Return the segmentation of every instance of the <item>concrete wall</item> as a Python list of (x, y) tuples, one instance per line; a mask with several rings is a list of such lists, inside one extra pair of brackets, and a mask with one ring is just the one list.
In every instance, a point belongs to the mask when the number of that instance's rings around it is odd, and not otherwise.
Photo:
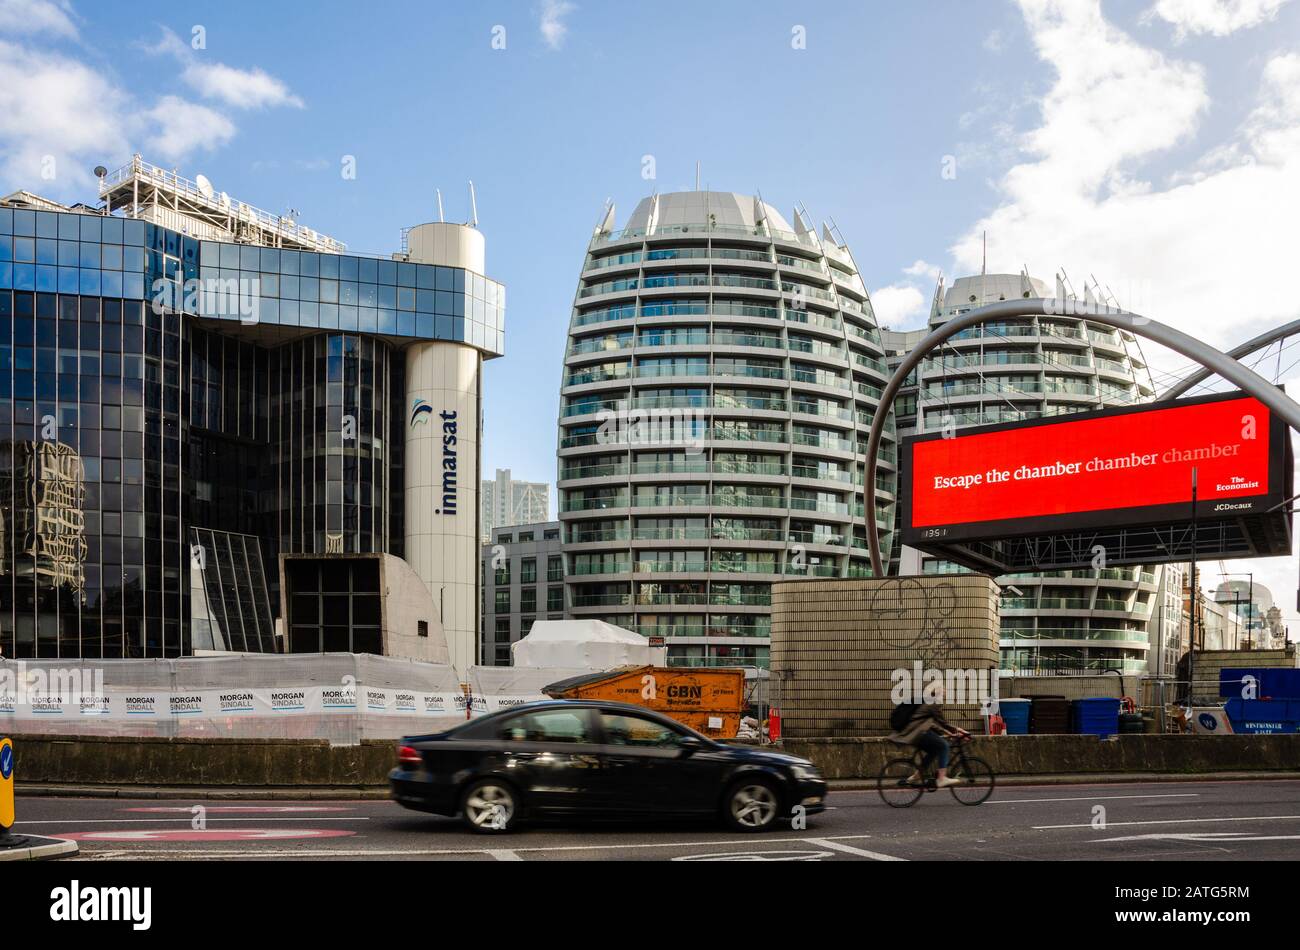
[[(998, 668), (998, 591), (992, 579), (982, 575), (928, 575), (898, 578), (785, 581), (773, 584), (771, 669), (781, 688), (776, 702), (781, 713), (783, 735), (793, 738), (816, 736), (888, 734), (895, 670), (912, 670), (918, 661), (927, 669), (989, 672)], [(972, 730), (982, 728), (978, 696), (965, 703), (950, 695), (944, 707), (950, 721)]]
[[(1300, 735), (1218, 736), (1169, 735), (1122, 735), (1106, 741), (1094, 736), (1062, 735), (975, 737), (970, 753), (987, 761), (997, 775), (1036, 775), (1154, 773), (1206, 773), (1220, 771), (1300, 771)], [(908, 755), (908, 751), (880, 738), (826, 738), (822, 739), (787, 739), (783, 744), (785, 751), (813, 760), (829, 779), (874, 778), (889, 759)]]
[(1195, 695), (1206, 702), (1220, 703), (1220, 673), (1225, 669), (1276, 668), (1300, 668), (1300, 658), (1293, 644), (1286, 650), (1226, 650), (1196, 651), (1193, 656), (1192, 673), (1195, 684)]
[[(450, 655), (446, 638), (438, 611), (426, 585), (404, 560), (385, 554), (382, 559), (380, 584), (384, 594), (383, 639), (385, 655), (409, 658), (430, 663), (448, 664)], [(424, 638), (419, 636), (419, 621), (428, 623), (428, 634)]]
[(355, 746), (332, 746), (324, 740), (284, 739), (225, 739), (114, 737), (16, 737), (15, 742), (15, 780), (20, 784), (119, 785), (218, 787), (312, 787), (371, 786), (386, 783), (386, 775), (396, 762), (394, 741), (365, 740)]
[(1037, 696), (1062, 696), (1070, 700), (1093, 697), (1109, 697), (1113, 698), (1132, 697), (1136, 702), (1141, 703), (1141, 677), (1136, 675), (1120, 676), (1114, 674), (1071, 676), (1016, 676), (1009, 672), (1003, 672), (999, 678), (1000, 697), (1005, 698), (1031, 698)]
[[(211, 788), (234, 787), (276, 787), (293, 788), (382, 786), (395, 762), (395, 741), (366, 740), (355, 746), (332, 746), (323, 740), (17, 736), (15, 740), (15, 776), (18, 784), (105, 785)], [(1050, 736), (976, 737), (971, 753), (986, 760), (998, 775), (1113, 774), (1152, 772), (1182, 774), (1228, 771), (1292, 771), (1300, 769), (1300, 735), (1220, 736), (1128, 735), (1105, 741), (1091, 736), (1056, 735)], [(889, 741), (877, 738), (848, 737), (824, 739), (786, 739), (784, 751), (813, 760), (829, 779), (874, 778), (888, 759), (907, 754)]]

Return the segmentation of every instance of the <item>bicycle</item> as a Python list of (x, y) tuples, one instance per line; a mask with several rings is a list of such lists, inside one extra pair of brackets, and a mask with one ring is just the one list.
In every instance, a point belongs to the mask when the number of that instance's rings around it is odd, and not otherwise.
[[(890, 759), (877, 776), (877, 792), (887, 805), (898, 808), (911, 807), (924, 793), (938, 790), (932, 768), (922, 769), (923, 752), (918, 748), (910, 757)], [(954, 743), (948, 769), (948, 777), (960, 780), (960, 784), (948, 786), (957, 802), (966, 805), (980, 805), (991, 796), (995, 785), (995, 776), (990, 766), (981, 759), (966, 754), (967, 735)], [(920, 781), (912, 782), (909, 777), (918, 772), (922, 773)]]

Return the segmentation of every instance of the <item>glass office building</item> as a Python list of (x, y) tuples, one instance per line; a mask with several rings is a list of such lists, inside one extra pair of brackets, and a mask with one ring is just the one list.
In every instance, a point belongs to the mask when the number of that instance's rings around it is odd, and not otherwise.
[[(503, 350), (504, 288), (473, 269), (419, 262), (410, 252), (379, 258), (347, 254), (339, 244), (284, 219), (266, 221), (264, 213), (137, 160), (100, 184), (105, 207), (65, 207), (22, 192), (0, 202), (0, 653), (7, 657), (176, 657), (201, 649), (277, 650), (274, 625), (281, 612), (280, 555), (404, 555), (407, 357), (411, 349), (442, 341), (468, 350), (478, 362)], [(464, 480), (472, 513), (478, 475)]]
[[(561, 385), (558, 482), (570, 612), (665, 638), (670, 665), (769, 665), (772, 584), (785, 577), (870, 577), (864, 522), (861, 457), (887, 378), (884, 350), (869, 297), (847, 245), (829, 228), (818, 234), (797, 211), (794, 224), (756, 197), (714, 192), (661, 194), (642, 200), (622, 229), (615, 229), (612, 206), (589, 244), (576, 291)], [(896, 449), (891, 422), (882, 450), (877, 498), (885, 545), (894, 519)]]

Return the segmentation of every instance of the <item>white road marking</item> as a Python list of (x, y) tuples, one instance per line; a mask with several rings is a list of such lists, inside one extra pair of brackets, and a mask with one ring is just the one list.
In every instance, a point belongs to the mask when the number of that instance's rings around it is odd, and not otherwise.
[(817, 861), (834, 855), (829, 851), (741, 851), (679, 856), (670, 859), (674, 862), (790, 862), (796, 861), (805, 862)]
[(489, 855), (497, 861), (513, 861), (518, 862), (524, 859), (514, 851), (503, 849), (489, 849), (484, 852)]
[[(117, 860), (165, 857), (174, 858), (189, 854), (211, 858), (276, 857), (370, 857), (489, 855), (492, 849), (484, 848), (406, 849), (318, 849), (272, 850), (260, 849), (231, 851), (162, 849), (150, 851), (139, 850), (82, 852), (84, 856)], [(690, 848), (737, 845), (752, 848), (758, 845), (789, 843), (813, 843), (832, 848), (832, 841), (871, 838), (866, 833), (819, 838), (795, 837), (765, 838), (757, 842), (748, 838), (735, 838), (723, 840), (664, 842), (632, 842), (612, 844), (522, 847), (513, 849), (516, 853), (539, 853), (623, 850), (654, 848)]]
[(812, 838), (814, 839), (807, 839), (809, 844), (825, 847), (835, 850), (856, 855), (878, 861), (906, 861), (907, 859), (888, 855), (851, 846), (833, 840)]
[[(1106, 827), (1173, 824), (1226, 822), (1266, 821), (1281, 820), (1300, 820), (1300, 815), (1279, 815), (1275, 816), (1259, 816), (1169, 819), (1119, 822), (1107, 822)], [(1046, 830), (1076, 828), (1089, 828), (1094, 826), (1090, 823), (1041, 826), (1033, 826), (1033, 830)]]
[[(22, 821), (21, 825), (50, 825), (144, 823), (156, 824), (172, 822), (191, 823), (193, 818), (97, 818), (93, 819), (51, 820)], [(369, 821), (369, 817), (354, 816), (348, 817), (315, 816), (309, 817), (288, 817), (280, 816), (250, 817), (207, 817), (203, 820), (207, 823), (220, 822), (286, 822)]]
[(1164, 798), (1189, 797), (1199, 797), (1199, 793), (1172, 793), (1168, 794), (1123, 795), (1107, 796), (1088, 796), (1061, 798), (1024, 799), (999, 799), (988, 804), (1010, 804), (1056, 802), (1113, 800), (1128, 799)]
[(1252, 835), (1247, 832), (1233, 832), (1201, 833), (1189, 832), (1187, 833), (1157, 833), (1128, 836), (1097, 840), (1092, 843), (1108, 843), (1120, 841), (1155, 840), (1178, 840), (1205, 843), (1251, 841), (1300, 840), (1300, 835)]

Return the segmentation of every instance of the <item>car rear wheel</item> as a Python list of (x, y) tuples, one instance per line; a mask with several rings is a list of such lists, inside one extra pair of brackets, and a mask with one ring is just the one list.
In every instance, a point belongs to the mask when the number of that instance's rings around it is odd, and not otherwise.
[(768, 830), (775, 826), (780, 815), (780, 799), (776, 789), (769, 780), (758, 778), (745, 778), (732, 785), (724, 798), (723, 817), (728, 826), (734, 830), (746, 832), (758, 832)]
[(461, 812), (463, 820), (471, 830), (481, 833), (492, 834), (508, 833), (516, 828), (520, 811), (518, 794), (512, 786), (500, 780), (488, 778), (478, 780), (469, 786), (462, 797)]

